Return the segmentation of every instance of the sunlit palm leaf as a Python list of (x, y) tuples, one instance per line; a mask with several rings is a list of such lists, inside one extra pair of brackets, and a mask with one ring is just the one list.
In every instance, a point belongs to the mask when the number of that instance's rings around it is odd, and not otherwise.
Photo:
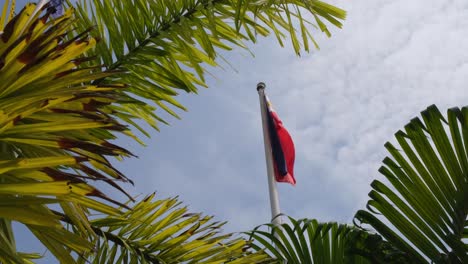
[[(165, 122), (154, 112), (155, 106), (163, 109), (172, 115), (177, 116), (172, 107), (186, 109), (173, 98), (181, 91), (196, 93), (199, 87), (206, 87), (204, 76), (209, 65), (216, 66), (216, 60), (220, 50), (229, 50), (236, 46), (245, 48), (243, 41), (256, 41), (258, 36), (266, 36), (273, 32), (282, 46), (287, 35), (291, 39), (295, 51), (298, 55), (302, 49), (308, 51), (310, 42), (315, 43), (310, 30), (315, 24), (307, 22), (306, 18), (313, 19), (318, 28), (329, 35), (329, 31), (324, 21), (341, 28), (341, 20), (345, 18), (345, 11), (317, 0), (263, 0), (144, 0), (79, 0), (77, 6), (77, 26), (81, 31), (91, 26), (97, 26), (96, 34), (102, 41), (88, 55), (97, 56), (98, 60), (109, 70), (124, 70), (129, 72), (102, 79), (99, 83), (115, 78), (132, 85), (126, 90), (129, 99), (118, 108), (117, 116), (131, 121), (128, 116), (142, 118), (157, 129), (159, 122)], [(148, 105), (141, 98), (153, 101), (155, 105)], [(130, 123), (138, 127), (136, 123)]]
[(454, 108), (448, 110), (448, 119), (446, 120), (435, 106), (431, 106), (426, 110), (422, 112), (422, 119), (416, 118), (406, 125), (404, 131), (399, 131), (395, 134), (399, 148), (388, 142), (385, 146), (393, 158), (385, 158), (380, 171), (390, 183), (386, 185), (377, 179), (371, 184), (373, 189), (368, 195), (372, 198), (368, 203), (368, 211), (360, 210), (355, 218), (365, 224), (369, 224), (390, 242), (411, 256), (412, 263), (428, 263), (432, 261), (438, 263), (468, 263), (466, 231), (468, 208), (468, 108)]
[[(87, 220), (88, 208), (113, 216), (120, 211), (101, 201), (96, 201), (96, 197), (118, 204), (91, 185), (87, 181), (103, 181), (123, 191), (115, 182), (129, 180), (113, 167), (107, 158), (129, 156), (129, 151), (110, 143), (116, 132), (130, 133), (110, 115), (109, 105), (119, 100), (118, 90), (125, 86), (114, 84), (91, 85), (91, 81), (111, 76), (112, 72), (101, 73), (92, 67), (77, 67), (90, 59), (80, 56), (96, 44), (96, 40), (88, 37), (86, 31), (65, 41), (62, 37), (69, 33), (74, 22), (71, 9), (58, 19), (49, 19), (50, 11), (38, 10), (35, 4), (27, 4), (19, 14), (11, 19), (2, 16), (1, 20), (6, 24), (0, 37), (0, 216), (3, 227), (0, 231), (0, 247), (2, 251), (2, 263), (20, 263), (31, 256), (16, 252), (11, 230), (11, 220), (25, 224), (38, 239), (63, 263), (74, 263), (70, 250), (82, 254), (91, 250), (94, 245), (88, 240), (95, 235)], [(48, 208), (52, 204), (58, 205), (80, 231), (74, 233), (64, 229), (59, 217)]]
[(135, 205), (132, 209), (119, 216), (112, 216), (92, 221), (92, 227), (101, 238), (96, 247), (98, 253), (89, 256), (88, 260), (81, 259), (82, 263), (123, 263), (237, 263), (241, 264), (262, 263), (268, 259), (266, 255), (261, 252), (253, 253), (249, 250), (249, 243), (241, 238), (235, 238), (233, 234), (220, 234), (224, 222), (214, 222), (211, 217), (204, 216), (200, 214), (188, 213), (187, 207), (182, 207), (180, 202), (176, 199), (154, 200), (154, 193)]
[[(305, 264), (319, 263), (323, 264), (332, 263), (376, 263), (383, 260), (383, 255), (378, 252), (384, 249), (388, 250), (392, 247), (385, 245), (380, 236), (370, 234), (364, 231), (348, 225), (343, 225), (335, 223), (320, 223), (316, 220), (312, 219), (307, 219), (295, 220), (289, 217), (290, 223), (285, 223), (279, 226), (275, 226), (271, 224), (264, 225), (248, 233), (254, 240), (255, 249), (263, 249), (276, 259), (278, 263)], [(398, 263), (389, 258), (385, 263)], [(261, 229), (267, 226), (271, 231), (265, 231)]]

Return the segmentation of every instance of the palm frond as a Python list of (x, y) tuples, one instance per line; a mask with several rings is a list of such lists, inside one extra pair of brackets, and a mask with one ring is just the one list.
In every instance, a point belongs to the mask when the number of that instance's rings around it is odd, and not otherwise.
[(395, 134), (400, 150), (389, 142), (385, 146), (393, 158), (388, 157), (383, 160), (384, 165), (379, 170), (389, 182), (387, 185), (376, 179), (371, 185), (373, 189), (369, 194), (371, 199), (367, 204), (368, 211), (361, 210), (355, 216), (358, 221), (370, 225), (389, 241), (401, 250), (407, 252), (411, 257), (413, 263), (467, 263), (466, 225), (468, 210), (467, 204), (468, 190), (468, 107), (448, 109), (448, 118), (446, 120), (434, 104), (421, 113), (423, 119), (415, 118), (405, 126), (404, 131), (400, 130)]
[[(278, 226), (271, 224), (266, 224), (258, 227), (252, 231), (247, 233), (254, 241), (254, 248), (269, 253), (272, 258), (276, 259), (276, 263), (305, 264), (320, 263), (377, 263), (385, 259), (389, 263), (399, 263), (388, 257), (381, 251), (385, 248), (389, 248), (378, 235), (371, 234), (352, 226), (330, 222), (331, 223), (320, 223), (314, 219), (304, 219), (296, 220), (289, 217), (290, 223), (285, 223)], [(271, 230), (264, 230), (266, 228)]]
[[(324, 21), (338, 27), (342, 26), (340, 20), (345, 19), (345, 11), (320, 1), (286, 0), (281, 1), (225, 0), (80, 0), (77, 4), (77, 28), (81, 31), (92, 26), (96, 26), (95, 36), (101, 39), (95, 50), (88, 52), (89, 56), (95, 56), (105, 66), (105, 70), (122, 70), (126, 73), (104, 78), (96, 83), (117, 79), (132, 86), (125, 90), (128, 99), (117, 108), (115, 115), (145, 132), (128, 117), (141, 118), (157, 129), (160, 122), (166, 123), (154, 110), (159, 107), (172, 115), (178, 117), (173, 108), (185, 109), (174, 97), (181, 91), (196, 93), (199, 87), (207, 87), (204, 76), (208, 66), (217, 66), (216, 60), (220, 50), (230, 50), (235, 46), (245, 48), (244, 41), (256, 41), (259, 36), (266, 36), (273, 32), (282, 46), (287, 35), (291, 39), (295, 51), (298, 55), (302, 49), (309, 52), (309, 42), (316, 43), (309, 29), (315, 25), (306, 19), (313, 18), (319, 29), (331, 35)], [(152, 100), (153, 106), (146, 103)]]
[(100, 237), (96, 249), (96, 253), (81, 259), (81, 263), (213, 263), (262, 263), (269, 258), (262, 252), (251, 253), (249, 242), (239, 237), (237, 238), (232, 234), (221, 234), (221, 228), (226, 223), (212, 221), (212, 217), (205, 216), (195, 213), (189, 213), (187, 208), (182, 206), (177, 198), (155, 200), (153, 193), (138, 203), (130, 210), (119, 216), (112, 216), (93, 220), (91, 224), (93, 229)]
[[(5, 19), (2, 15), (2, 21), (8, 21), (0, 38), (0, 215), (4, 228), (0, 230), (0, 247), (8, 252), (3, 263), (16, 263), (26, 255), (14, 251), (13, 241), (7, 233), (11, 228), (11, 221), (16, 221), (26, 225), (37, 238), (63, 263), (75, 263), (69, 252), (73, 251), (82, 254), (91, 250), (94, 246), (88, 239), (96, 236), (91, 229), (87, 217), (89, 209), (112, 215), (120, 213), (114, 206), (122, 204), (109, 198), (92, 185), (88, 181), (102, 181), (122, 191), (116, 181), (129, 182), (127, 178), (112, 166), (107, 158), (131, 156), (130, 152), (109, 142), (119, 132), (131, 135), (127, 128), (111, 117), (109, 105), (119, 100), (119, 90), (126, 86), (117, 84), (92, 85), (91, 81), (110, 76), (113, 72), (101, 73), (92, 66), (78, 68), (79, 64), (90, 60), (81, 55), (95, 46), (96, 39), (88, 37), (87, 30), (65, 41), (64, 36), (69, 33), (74, 22), (71, 10), (66, 11), (64, 15), (55, 19), (48, 18), (52, 11), (46, 11), (47, 5), (40, 9), (34, 4), (28, 4), (13, 19)], [(51, 205), (59, 206), (78, 228), (79, 232), (69, 232), (63, 226), (59, 217), (50, 210)], [(106, 201), (116, 204), (111, 206)]]

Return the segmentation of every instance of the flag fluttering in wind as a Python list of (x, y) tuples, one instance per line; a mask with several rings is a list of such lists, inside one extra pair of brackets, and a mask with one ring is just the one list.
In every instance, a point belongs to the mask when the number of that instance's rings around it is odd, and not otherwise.
[(265, 94), (265, 104), (267, 116), (268, 132), (271, 146), (274, 169), (275, 180), (278, 182), (286, 182), (295, 185), (296, 181), (294, 177), (294, 172), (295, 150), (293, 141), (289, 133), (284, 126), (278, 115), (274, 110), (269, 100)]
[[(288, 131), (286, 130), (277, 114), (273, 109), (271, 104), (265, 94), (266, 85), (262, 82), (257, 84), (257, 90), (259, 95), (262, 123), (264, 145), (267, 174), (271, 211), (271, 221), (273, 225), (280, 226), (282, 222), (278, 191), (276, 182), (284, 182), (292, 184), (294, 186), (296, 183), (293, 170), (295, 158), (295, 150), (293, 141)], [(277, 236), (278, 232), (274, 235)]]

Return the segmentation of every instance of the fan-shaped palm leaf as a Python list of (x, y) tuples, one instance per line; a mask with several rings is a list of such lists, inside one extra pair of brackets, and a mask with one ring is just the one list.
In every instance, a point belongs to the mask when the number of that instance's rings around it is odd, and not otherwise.
[(385, 176), (389, 183), (385, 184), (376, 179), (371, 185), (373, 189), (368, 195), (372, 198), (368, 203), (368, 211), (361, 210), (356, 215), (356, 219), (375, 228), (383, 237), (410, 256), (412, 263), (468, 263), (467, 249), (468, 179), (468, 108), (454, 108), (448, 110), (448, 119), (445, 119), (435, 106), (431, 106), (422, 112), (422, 119), (416, 118), (406, 125), (404, 131), (399, 131), (395, 134), (400, 150), (391, 143), (385, 145), (393, 158), (386, 157), (379, 171)]

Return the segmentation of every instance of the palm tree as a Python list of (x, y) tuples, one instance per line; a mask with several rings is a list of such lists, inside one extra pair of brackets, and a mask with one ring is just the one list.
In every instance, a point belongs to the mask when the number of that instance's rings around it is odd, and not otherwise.
[[(165, 123), (154, 110), (158, 107), (176, 116), (168, 104), (184, 109), (174, 98), (180, 89), (190, 93), (206, 85), (203, 78), (207, 65), (215, 66), (218, 49), (230, 49), (234, 46), (245, 47), (242, 41), (255, 41), (258, 35), (264, 36), (273, 32), (281, 44), (287, 34), (291, 37), (296, 54), (300, 52), (301, 46), (293, 21), (298, 23), (303, 47), (307, 52), (310, 42), (315, 44), (301, 12), (308, 12), (323, 32), (330, 34), (322, 18), (339, 27), (345, 15), (344, 11), (320, 1), (180, 0), (125, 1), (111, 0), (84, 0), (77, 3), (76, 12), (69, 8), (61, 15), (54, 14), (57, 10), (51, 5), (28, 4), (14, 16), (14, 1), (5, 1), (0, 21), (0, 263), (31, 263), (37, 254), (17, 252), (12, 222), (23, 223), (61, 263), (93, 262), (98, 263), (116, 262), (169, 263), (176, 260), (188, 263), (261, 263), (269, 259), (262, 251), (252, 252), (250, 241), (228, 234), (219, 234), (222, 223), (212, 222), (210, 217), (189, 213), (174, 199), (154, 200), (152, 195), (135, 204), (129, 195), (130, 202), (124, 204), (107, 196), (91, 183), (98, 181), (107, 184), (126, 194), (120, 183), (132, 181), (112, 166), (111, 157), (119, 159), (132, 156), (129, 151), (110, 142), (120, 133), (140, 141), (126, 124), (130, 124), (149, 136), (134, 120), (141, 118), (157, 129), (160, 122)], [(149, 99), (154, 105), (146, 104)]]

